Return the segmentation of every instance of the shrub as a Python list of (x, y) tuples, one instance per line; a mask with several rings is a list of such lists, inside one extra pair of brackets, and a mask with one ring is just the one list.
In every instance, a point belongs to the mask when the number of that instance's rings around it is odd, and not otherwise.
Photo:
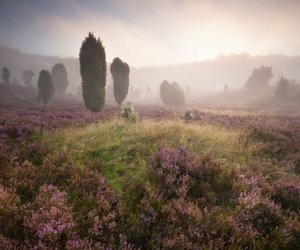
[(252, 188), (249, 192), (241, 192), (239, 199), (239, 205), (236, 209), (236, 212), (234, 217), (236, 228), (236, 233), (248, 243), (252, 240), (256, 240), (262, 237), (269, 236), (272, 232), (280, 230), (278, 229), (283, 223), (283, 219), (280, 207), (271, 200), (262, 196), (261, 192), (261, 188), (258, 187), (255, 178), (251, 184)]
[(3, 83), (8, 84), (10, 83), (10, 72), (8, 68), (4, 67), (2, 70), (2, 73)]
[(300, 211), (300, 186), (298, 181), (285, 179), (280, 179), (274, 183), (275, 189), (273, 196), (273, 199), (277, 202), (285, 209), (289, 209), (295, 211), (295, 212)]
[(261, 66), (260, 68), (255, 68), (252, 72), (252, 74), (248, 79), (245, 84), (245, 86), (248, 90), (258, 92), (256, 91), (266, 90), (269, 86), (269, 80), (273, 77), (272, 68), (270, 67)]
[(113, 61), (110, 68), (113, 80), (113, 86), (115, 99), (116, 101), (119, 105), (119, 107), (126, 97), (128, 93), (129, 85), (129, 74), (130, 70), (128, 64), (124, 62), (119, 58), (118, 57), (113, 60)]
[(28, 240), (34, 245), (41, 246), (49, 248), (53, 247), (55, 248), (59, 246), (64, 247), (68, 238), (70, 237), (74, 228), (74, 223), (71, 209), (67, 206), (66, 201), (66, 193), (62, 192), (56, 187), (52, 185), (43, 185), (39, 190), (39, 192), (35, 200), (28, 209), (27, 214), (24, 219), (24, 226), (28, 231), (33, 233)]
[(80, 63), (80, 71), (82, 79), (82, 92), (84, 101), (87, 108), (93, 112), (100, 112), (105, 102), (105, 96), (106, 74), (106, 57), (104, 48), (99, 38), (97, 40), (92, 33), (89, 33), (88, 37), (84, 40), (80, 49), (80, 53), (79, 57)]
[(35, 75), (33, 71), (29, 70), (26, 70), (22, 72), (23, 79), (24, 81), (24, 85), (27, 86), (32, 86), (32, 80)]
[(131, 104), (127, 104), (124, 108), (121, 114), (122, 118), (126, 120), (127, 121), (132, 122), (136, 122), (137, 120), (137, 115), (134, 111), (133, 106), (132, 108)]
[(45, 104), (47, 104), (53, 95), (54, 91), (54, 84), (53, 86), (51, 75), (49, 71), (45, 70), (41, 70), (40, 74), (39, 75), (38, 85), (39, 95), (39, 99)]
[(186, 121), (190, 121), (194, 120), (194, 116), (192, 111), (191, 110), (187, 110), (184, 115), (185, 122)]
[(162, 100), (164, 104), (173, 106), (174, 105), (182, 105), (185, 103), (185, 99), (184, 92), (179, 86), (176, 82), (170, 83), (167, 81), (163, 81), (160, 86), (160, 92), (161, 100)]
[(283, 99), (287, 98), (289, 85), (290, 83), (290, 81), (283, 77), (282, 76), (279, 82), (277, 82), (277, 87), (275, 91), (275, 96), (279, 99)]
[(59, 93), (65, 93), (66, 91), (66, 89), (69, 84), (67, 73), (65, 66), (61, 63), (57, 63), (59, 64), (55, 64), (52, 69), (51, 72), (53, 83), (55, 87), (55, 91)]

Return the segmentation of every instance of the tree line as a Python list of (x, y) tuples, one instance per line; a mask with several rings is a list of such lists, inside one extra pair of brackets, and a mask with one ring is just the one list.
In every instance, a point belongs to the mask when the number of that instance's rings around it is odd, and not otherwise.
[[(99, 112), (103, 108), (105, 101), (105, 92), (107, 68), (105, 49), (100, 38), (96, 38), (91, 31), (82, 43), (79, 54), (80, 74), (82, 79), (81, 86), (83, 99), (86, 107), (93, 112)], [(55, 64), (50, 72), (44, 69), (40, 71), (37, 84), (38, 92), (38, 98), (46, 105), (55, 93), (64, 94), (69, 84), (67, 72), (65, 66), (61, 63)], [(113, 92), (115, 100), (120, 107), (128, 94), (129, 88), (129, 82), (130, 66), (118, 57), (115, 57), (111, 63), (110, 70), (113, 81)], [(245, 88), (252, 93), (264, 92), (268, 91), (269, 85), (269, 81), (273, 76), (271, 67), (262, 66), (259, 68), (255, 68), (245, 84)], [(185, 95), (183, 90), (177, 82), (169, 82), (165, 79), (160, 86), (160, 97), (163, 103), (167, 105), (183, 105), (185, 102)], [(287, 98), (289, 89), (292, 89), (296, 82), (282, 77), (277, 84), (275, 92), (275, 96), (280, 99)], [(32, 87), (32, 80), (35, 74), (32, 70), (24, 70), (22, 74), (25, 86)], [(5, 66), (2, 70), (3, 84), (10, 84), (10, 71)], [(229, 92), (229, 87), (227, 84), (223, 87), (225, 92)]]

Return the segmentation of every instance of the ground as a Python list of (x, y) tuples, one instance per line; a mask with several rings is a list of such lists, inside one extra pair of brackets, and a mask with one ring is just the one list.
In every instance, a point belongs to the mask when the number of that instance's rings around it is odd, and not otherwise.
[(21, 86), (1, 86), (0, 127), (0, 177), (0, 247), (8, 248), (34, 247), (38, 248), (95, 249), (160, 249), (241, 249), (297, 249), (300, 243), (300, 154), (300, 118), (297, 112), (286, 112), (286, 107), (208, 107), (195, 105), (188, 107), (194, 113), (194, 119), (187, 121), (183, 117), (187, 107), (173, 108), (161, 106), (134, 106), (138, 118), (134, 123), (121, 117), (121, 109), (107, 104), (101, 113), (91, 113), (70, 96), (58, 96), (46, 107), (37, 102), (34, 89), (23, 90)]

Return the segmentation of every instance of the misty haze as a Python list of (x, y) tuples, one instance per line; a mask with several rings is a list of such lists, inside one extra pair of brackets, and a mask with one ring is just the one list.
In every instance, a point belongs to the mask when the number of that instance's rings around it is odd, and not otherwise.
[(100, 1), (58, 0), (3, 0), (0, 11), (0, 249), (300, 249), (300, 32), (300, 1), (188, 0), (123, 0)]

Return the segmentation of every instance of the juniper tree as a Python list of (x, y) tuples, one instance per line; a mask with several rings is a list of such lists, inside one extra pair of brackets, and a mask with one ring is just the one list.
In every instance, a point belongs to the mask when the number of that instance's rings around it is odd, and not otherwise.
[(38, 92), (39, 90), (38, 96), (41, 101), (45, 104), (47, 104), (53, 95), (54, 91), (54, 87), (51, 76), (50, 72), (46, 70), (41, 70), (38, 81)]
[(275, 91), (275, 96), (279, 99), (286, 99), (288, 95), (288, 90), (290, 82), (289, 80), (283, 77), (281, 77), (281, 79), (277, 83), (277, 87)]
[(167, 105), (182, 105), (185, 103), (185, 99), (184, 92), (176, 82), (170, 83), (167, 81), (163, 81), (161, 84), (160, 88), (160, 92), (161, 100)]
[(106, 74), (106, 59), (105, 50), (99, 37), (97, 40), (92, 33), (89, 33), (85, 40), (84, 40), (80, 49), (79, 59), (80, 61), (80, 71), (82, 79), (82, 89), (83, 99), (87, 108), (93, 112), (100, 112), (105, 102), (105, 96)]
[(129, 65), (121, 60), (121, 59), (117, 57), (113, 61), (110, 68), (113, 80), (113, 86), (115, 99), (116, 101), (119, 105), (119, 107), (126, 97), (128, 93), (129, 85), (129, 71), (130, 73)]
[(33, 77), (35, 76), (34, 72), (30, 70), (26, 70), (22, 72), (24, 83), (25, 86), (31, 86)]
[(3, 81), (5, 84), (9, 84), (10, 82), (10, 72), (8, 68), (4, 67), (2, 70), (2, 75)]
[(66, 89), (69, 84), (67, 73), (65, 66), (61, 63), (59, 63), (54, 65), (51, 71), (52, 78), (55, 89), (55, 92), (61, 93), (65, 93), (66, 91)]

